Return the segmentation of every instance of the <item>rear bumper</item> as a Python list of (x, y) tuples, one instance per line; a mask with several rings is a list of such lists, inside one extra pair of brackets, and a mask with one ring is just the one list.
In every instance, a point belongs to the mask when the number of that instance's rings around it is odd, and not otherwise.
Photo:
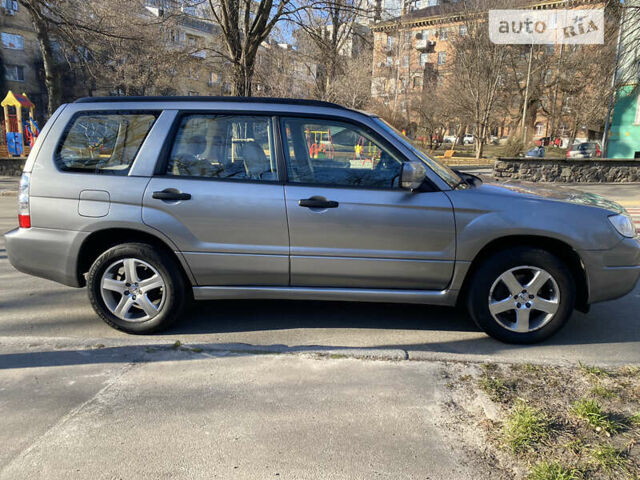
[(584, 251), (580, 252), (586, 271), (589, 290), (588, 303), (594, 303), (619, 298), (632, 291), (640, 278), (640, 238), (625, 239), (612, 249), (601, 251)]
[(23, 229), (19, 228), (5, 234), (6, 249), (10, 263), (21, 272), (51, 280), (73, 287), (80, 287), (81, 284), (77, 274), (77, 264), (78, 254), (81, 244), (89, 233), (76, 231), (36, 228)]

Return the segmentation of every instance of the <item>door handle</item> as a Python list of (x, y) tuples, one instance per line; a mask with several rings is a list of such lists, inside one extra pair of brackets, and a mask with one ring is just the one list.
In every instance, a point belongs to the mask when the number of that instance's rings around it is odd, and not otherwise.
[(299, 206), (309, 208), (321, 209), (336, 208), (339, 206), (339, 202), (335, 201), (328, 200), (316, 198), (312, 198), (299, 200)]
[(183, 193), (170, 189), (166, 189), (162, 191), (156, 191), (152, 193), (152, 198), (156, 199), (174, 201), (183, 200), (187, 200), (191, 199), (191, 194), (187, 193)]

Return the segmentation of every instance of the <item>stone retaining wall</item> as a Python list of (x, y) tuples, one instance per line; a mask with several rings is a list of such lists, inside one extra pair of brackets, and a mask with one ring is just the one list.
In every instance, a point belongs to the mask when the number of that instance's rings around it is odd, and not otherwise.
[(0, 158), (0, 176), (21, 176), (22, 172), (26, 158)]
[(640, 160), (596, 159), (536, 159), (514, 158), (501, 158), (494, 162), (493, 171), (494, 178), (528, 181), (557, 182), (568, 183), (572, 182), (593, 183), (619, 183), (640, 182)]

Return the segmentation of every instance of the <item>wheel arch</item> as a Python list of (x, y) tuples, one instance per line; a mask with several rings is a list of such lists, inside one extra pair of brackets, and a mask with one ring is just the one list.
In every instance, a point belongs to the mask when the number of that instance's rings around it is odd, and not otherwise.
[(107, 228), (92, 232), (82, 243), (79, 250), (76, 273), (79, 286), (85, 286), (86, 282), (85, 275), (89, 270), (94, 261), (104, 252), (110, 248), (120, 244), (136, 242), (149, 244), (163, 251), (173, 258), (180, 267), (181, 273), (188, 285), (193, 285), (194, 283), (190, 270), (183, 258), (164, 240), (158, 236), (148, 232), (131, 228)]
[(543, 249), (556, 256), (567, 265), (576, 283), (576, 309), (583, 312), (587, 312), (589, 308), (589, 289), (586, 271), (581, 258), (577, 251), (570, 245), (560, 240), (548, 237), (533, 235), (514, 235), (495, 239), (485, 245), (474, 258), (466, 274), (458, 300), (459, 304), (466, 300), (472, 278), (480, 265), (492, 255), (507, 248), (518, 247), (529, 247)]

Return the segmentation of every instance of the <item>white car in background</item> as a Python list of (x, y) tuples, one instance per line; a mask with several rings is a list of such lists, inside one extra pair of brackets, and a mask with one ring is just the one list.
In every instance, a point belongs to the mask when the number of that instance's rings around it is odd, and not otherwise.
[(463, 138), (463, 144), (465, 145), (469, 145), (475, 143), (475, 139), (474, 135), (470, 134), (465, 134)]

